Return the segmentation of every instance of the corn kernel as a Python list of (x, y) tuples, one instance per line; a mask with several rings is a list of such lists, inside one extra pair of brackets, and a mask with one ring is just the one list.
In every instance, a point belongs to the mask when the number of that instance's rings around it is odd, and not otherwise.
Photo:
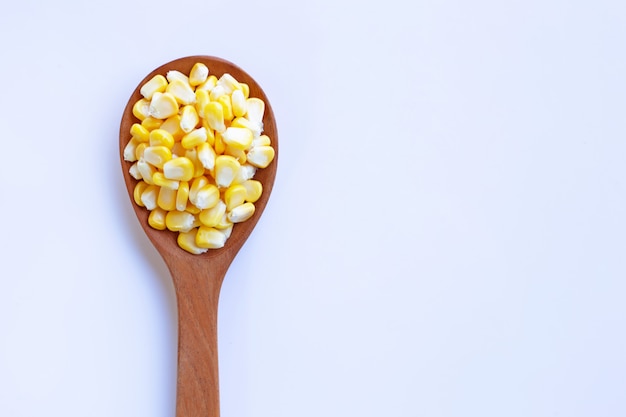
[(173, 190), (178, 190), (180, 183), (179, 181), (167, 179), (162, 172), (158, 171), (153, 174), (152, 179), (155, 185), (165, 188)]
[(207, 131), (205, 127), (201, 127), (190, 132), (183, 137), (181, 141), (182, 146), (186, 149), (192, 149), (201, 144), (207, 142)]
[(187, 151), (182, 145), (180, 141), (176, 142), (172, 148), (172, 153), (173, 157), (184, 156)]
[(213, 148), (214, 148), (216, 154), (219, 155), (223, 154), (225, 150), (225, 146), (226, 146), (223, 140), (221, 133), (217, 132), (215, 132)]
[(248, 163), (244, 163), (246, 164), (242, 164), (233, 182), (238, 183), (242, 183), (254, 177), (255, 174), (257, 169), (256, 167)]
[(232, 107), (232, 111), (235, 117), (243, 117), (247, 112), (247, 103), (246, 99), (242, 90), (238, 89), (233, 91), (231, 97)]
[(201, 63), (195, 63), (190, 72), (189, 79), (189, 83), (191, 86), (195, 86), (199, 85), (203, 83), (207, 80), (209, 73), (209, 69), (205, 64)]
[(241, 149), (238, 149), (229, 145), (226, 145), (223, 154), (225, 155), (229, 155), (235, 157), (240, 164), (245, 164), (247, 161), (247, 156), (245, 151)]
[(219, 224), (226, 211), (226, 204), (220, 200), (216, 205), (210, 208), (201, 211), (198, 216), (199, 221), (204, 225), (208, 227), (214, 227)]
[(163, 172), (166, 178), (174, 180), (183, 181), (188, 181), (193, 178), (194, 168), (192, 161), (185, 157), (180, 157), (174, 158), (168, 161), (163, 164)]
[(186, 181), (180, 181), (176, 197), (176, 210), (180, 211), (184, 211), (187, 207), (189, 192), (189, 183)]
[(215, 206), (220, 200), (220, 193), (218, 189), (215, 185), (211, 184), (207, 184), (199, 189), (196, 194), (195, 199), (193, 203), (197, 208), (201, 210), (208, 209)]
[(195, 93), (189, 84), (189, 83), (179, 79), (177, 79), (169, 83), (166, 89), (166, 92), (171, 94), (176, 100), (179, 104), (183, 105), (187, 105), (195, 103), (196, 96)]
[(258, 123), (262, 124), (265, 108), (265, 103), (261, 99), (255, 98), (248, 98), (246, 102), (247, 102), (247, 113), (246, 117), (253, 123)]
[(224, 110), (222, 105), (218, 102), (211, 101), (207, 104), (204, 109), (204, 116), (208, 123), (210, 128), (218, 132), (223, 132), (226, 128), (224, 121)]
[(166, 216), (166, 211), (159, 207), (158, 207), (151, 211), (148, 217), (148, 224), (153, 228), (157, 230), (165, 230), (166, 228), (165, 220)]
[(231, 94), (233, 91), (241, 89), (240, 83), (229, 73), (224, 73), (219, 79), (217, 83), (218, 86), (222, 86), (227, 94)]
[(216, 102), (220, 96), (221, 96), (227, 93), (226, 92), (223, 86), (218, 84), (214, 87), (214, 88), (210, 90), (209, 94), (211, 101)]
[(190, 132), (198, 125), (200, 120), (195, 107), (191, 105), (187, 105), (182, 108), (181, 113), (181, 117), (180, 126), (182, 130), (186, 133)]
[[(233, 226), (233, 222), (230, 221), (227, 213), (224, 213), (224, 214), (215, 227), (216, 228), (220, 230), (226, 231), (227, 230)], [(227, 231), (228, 235), (231, 233)]]
[(157, 200), (159, 191), (159, 187), (153, 184), (147, 187), (142, 193), (140, 198), (142, 203), (149, 210), (154, 210), (157, 206)]
[(125, 161), (127, 161), (132, 162), (137, 161), (136, 152), (137, 147), (140, 143), (139, 140), (133, 137), (129, 141), (126, 145), (123, 151), (123, 157)]
[(142, 177), (145, 182), (151, 185), (154, 184), (152, 177), (156, 171), (156, 168), (143, 159), (139, 159), (137, 162), (137, 168)]
[(135, 150), (135, 156), (137, 160), (142, 159), (145, 150), (148, 145), (148, 143), (142, 142), (138, 144)]
[(159, 119), (166, 119), (178, 113), (179, 107), (178, 103), (175, 97), (171, 94), (167, 92), (163, 93), (157, 92), (153, 96), (150, 105), (149, 114), (153, 117)]
[(206, 90), (197, 89), (195, 92), (196, 96), (195, 109), (200, 119), (205, 117), (204, 113), (204, 109), (206, 105), (210, 102), (209, 92)]
[(196, 87), (196, 90), (204, 90), (208, 92), (209, 92), (215, 87), (217, 83), (217, 79), (215, 75), (209, 75), (204, 83), (201, 84)]
[(249, 202), (240, 205), (232, 209), (228, 214), (228, 219), (233, 223), (239, 223), (247, 220), (252, 217), (255, 211), (255, 205)]
[[(190, 202), (188, 202), (187, 207), (186, 205), (185, 211), (192, 214), (197, 215), (201, 212), (201, 209), (197, 208), (195, 205)], [(195, 224), (194, 222), (194, 227), (197, 226), (201, 225), (200, 224), (199, 220), (196, 222), (199, 224)]]
[(145, 206), (141, 200), (141, 196), (146, 189), (150, 185), (143, 181), (140, 181), (135, 185), (133, 193), (133, 198), (136, 204), (142, 207), (146, 207)]
[(217, 102), (221, 104), (223, 108), (223, 113), (224, 121), (226, 122), (230, 122), (233, 118), (234, 117), (232, 109), (232, 104), (231, 99), (229, 95), (223, 95), (218, 98)]
[(184, 156), (191, 160), (194, 167), (193, 177), (195, 178), (204, 175), (204, 167), (198, 157), (196, 149), (194, 148), (195, 149), (190, 149), (185, 151), (185, 155)]
[(220, 155), (216, 157), (215, 166), (215, 180), (218, 187), (229, 187), (233, 181), (237, 174), (241, 166), (239, 162), (233, 157), (229, 155)]
[(263, 187), (261, 181), (249, 179), (240, 184), (246, 189), (246, 195), (245, 200), (252, 203), (256, 202), (260, 198), (262, 194)]
[(137, 180), (141, 180), (142, 178), (141, 174), (138, 169), (137, 164), (138, 163), (133, 163), (129, 169), (129, 173), (133, 178)]
[(259, 146), (250, 149), (247, 154), (247, 161), (251, 164), (259, 168), (266, 168), (272, 161), (274, 159), (275, 153), (274, 149), (270, 146)]
[(194, 228), (187, 232), (182, 232), (178, 234), (177, 241), (178, 245), (184, 250), (192, 254), (197, 255), (207, 252), (209, 250), (206, 248), (201, 248), (195, 244), (195, 240), (197, 232), (197, 229)]
[(251, 147), (262, 146), (270, 146), (271, 144), (270, 138), (266, 135), (261, 135), (258, 137), (253, 139), (251, 146)]
[(215, 165), (215, 161), (216, 155), (214, 150), (208, 142), (204, 142), (197, 146), (197, 155), (198, 159), (206, 170), (213, 170)]
[(149, 140), (150, 146), (163, 146), (171, 150), (175, 142), (174, 138), (172, 134), (166, 130), (162, 129), (157, 129), (149, 132)]
[(149, 131), (153, 131), (151, 130), (157, 129), (162, 125), (163, 121), (164, 120), (157, 119), (153, 117), (149, 116), (148, 115), (141, 123), (141, 125), (147, 129)]
[(160, 75), (156, 75), (147, 82), (140, 88), (140, 92), (143, 97), (149, 100), (153, 97), (155, 93), (164, 91), (167, 85), (167, 81), (164, 76), (159, 74)]
[(195, 242), (198, 247), (204, 248), (215, 249), (220, 248), (224, 246), (227, 239), (224, 233), (217, 229), (210, 227), (200, 226), (196, 234)]
[(246, 99), (249, 98), (249, 92), (250, 94), (249, 86), (248, 84), (240, 82), (241, 89), (244, 94), (244, 96)]
[(167, 72), (166, 77), (168, 82), (171, 83), (175, 81), (176, 80), (181, 81), (185, 83), (189, 83), (189, 77), (183, 73), (177, 70), (171, 70)]
[(160, 187), (157, 199), (157, 205), (164, 210), (168, 211), (172, 211), (176, 209), (176, 201), (177, 191), (173, 189), (164, 187)]
[(188, 197), (192, 204), (195, 204), (198, 191), (204, 186), (209, 184), (209, 180), (206, 176), (202, 175), (194, 178), (190, 185), (189, 189), (189, 193)]
[(133, 107), (132, 112), (135, 117), (141, 121), (142, 121), (147, 117), (149, 116), (149, 109), (150, 101), (144, 98), (142, 98), (135, 103)]
[(145, 150), (143, 155), (143, 159), (150, 164), (158, 168), (162, 168), (164, 163), (172, 159), (172, 154), (169, 148), (162, 146), (148, 146)]
[(180, 115), (176, 114), (168, 118), (164, 121), (160, 127), (160, 129), (167, 131), (171, 134), (175, 141), (180, 141), (185, 133), (181, 127), (181, 119), (182, 119)]
[(226, 145), (231, 146), (238, 149), (245, 150), (250, 146), (253, 140), (253, 134), (251, 130), (247, 128), (243, 127), (228, 127), (222, 134), (222, 139)]
[(230, 212), (232, 210), (236, 207), (244, 203), (246, 199), (247, 194), (247, 190), (243, 185), (239, 184), (233, 184), (225, 191), (224, 196), (224, 201), (226, 205), (226, 210)]
[(149, 139), (150, 131), (140, 124), (138, 123), (134, 123), (131, 127), (130, 132), (131, 136), (141, 142), (147, 142)]
[(166, 216), (166, 226), (168, 230), (175, 231), (189, 232), (194, 226), (195, 222), (195, 216), (189, 212), (183, 211), (173, 210), (175, 211), (169, 211)]

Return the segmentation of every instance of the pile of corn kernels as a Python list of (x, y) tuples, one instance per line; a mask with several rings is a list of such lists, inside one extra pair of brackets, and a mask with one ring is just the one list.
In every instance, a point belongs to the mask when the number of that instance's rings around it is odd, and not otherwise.
[(219, 78), (210, 74), (207, 65), (197, 62), (188, 75), (174, 70), (154, 76), (140, 88), (142, 98), (133, 105), (133, 114), (138, 120), (130, 129), (130, 139), (123, 152), (123, 158), (132, 163), (129, 174), (138, 181), (134, 190), (134, 202), (150, 211), (147, 223), (156, 230), (168, 230), (178, 233), (177, 241), (180, 248), (197, 255), (224, 246), (231, 233), (234, 224), (248, 220), (254, 214), (256, 202), (263, 192), (262, 184), (253, 178), (257, 170), (267, 167), (274, 159), (275, 151), (268, 136), (263, 133), (263, 119), (265, 104), (261, 99), (249, 96), (249, 86), (226, 73)]

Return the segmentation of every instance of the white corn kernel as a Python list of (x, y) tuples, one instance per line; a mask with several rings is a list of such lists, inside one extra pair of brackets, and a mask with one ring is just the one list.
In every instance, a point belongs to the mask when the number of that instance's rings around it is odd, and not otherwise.
[(148, 81), (140, 88), (140, 92), (144, 98), (150, 100), (156, 92), (164, 92), (167, 85), (167, 81), (164, 76), (159, 74), (160, 75), (156, 75)]
[(166, 119), (178, 113), (179, 107), (175, 97), (171, 94), (166, 92), (164, 93), (156, 92), (153, 96), (150, 104), (149, 113), (152, 117), (159, 119)]

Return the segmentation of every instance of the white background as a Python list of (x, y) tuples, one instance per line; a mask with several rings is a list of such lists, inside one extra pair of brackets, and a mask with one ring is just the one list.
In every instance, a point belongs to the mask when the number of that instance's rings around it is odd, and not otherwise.
[(138, 226), (124, 188), (117, 151), (119, 120), (130, 93), (147, 72), (171, 59), (194, 54), (216, 55), (240, 65), (262, 85), (275, 110), (280, 136), (279, 174), (266, 212), (227, 274), (220, 304), (219, 333), (222, 417), (381, 417), (386, 416), (471, 417), (626, 416), (626, 77), (626, 4), (619, 0), (348, 1), (294, 2), (285, 0), (249, 1), (23, 1), (6, 3), (0, 15), (0, 141), (0, 216), (2, 227), (0, 298), (0, 417), (173, 417), (175, 408), (176, 306), (168, 270)]

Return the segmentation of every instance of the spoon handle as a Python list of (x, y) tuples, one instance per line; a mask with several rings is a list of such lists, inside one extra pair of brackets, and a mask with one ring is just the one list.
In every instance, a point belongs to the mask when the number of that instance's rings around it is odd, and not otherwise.
[(219, 397), (217, 337), (217, 318), (219, 293), (222, 281), (226, 272), (226, 268), (201, 268), (191, 263), (179, 263), (170, 268), (175, 286), (178, 309), (178, 365), (176, 403), (176, 417), (220, 417)]

